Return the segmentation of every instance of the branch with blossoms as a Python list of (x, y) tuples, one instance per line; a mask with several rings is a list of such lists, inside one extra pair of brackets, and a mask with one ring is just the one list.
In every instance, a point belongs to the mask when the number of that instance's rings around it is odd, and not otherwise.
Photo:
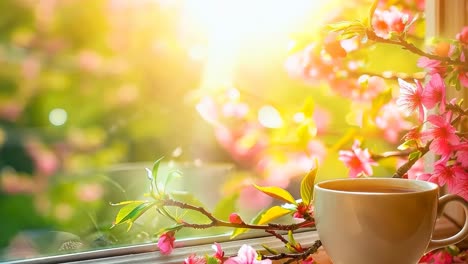
[[(360, 39), (368, 45), (379, 44), (386, 44), (400, 47), (413, 54), (421, 56), (418, 62), (418, 66), (423, 67), (429, 74), (425, 77), (428, 81), (425, 85), (415, 78), (413, 85), (408, 79), (398, 78), (400, 93), (394, 104), (408, 116), (417, 115), (418, 123), (403, 137), (404, 142), (398, 147), (399, 151), (393, 151), (382, 154), (373, 154), (367, 149), (362, 149), (360, 141), (356, 141), (350, 150), (340, 150), (340, 159), (350, 168), (349, 177), (372, 176), (373, 172), (372, 167), (378, 165), (377, 160), (393, 157), (406, 157), (407, 161), (400, 165), (392, 176), (397, 178), (408, 177), (408, 173), (423, 156), (430, 152), (440, 158), (435, 164), (433, 173), (418, 173), (414, 178), (435, 182), (442, 186), (447, 185), (450, 192), (458, 194), (468, 200), (468, 172), (466, 132), (467, 112), (463, 100), (452, 99), (448, 102), (446, 96), (447, 90), (468, 87), (468, 61), (464, 58), (468, 51), (468, 27), (463, 28), (461, 32), (456, 36), (457, 40), (437, 43), (433, 51), (426, 52), (409, 42), (406, 37), (412, 25), (418, 20), (418, 16), (413, 18), (393, 7), (388, 10), (378, 10), (376, 3), (370, 10), (369, 19), (339, 22), (330, 26), (332, 30), (339, 33), (338, 44), (348, 39)], [(335, 44), (334, 50), (345, 49)]]
[[(321, 245), (320, 240), (310, 247), (303, 247), (294, 240), (294, 233), (301, 229), (315, 226), (312, 204), (313, 188), (319, 163), (323, 163), (328, 151), (338, 151), (338, 158), (348, 169), (348, 177), (374, 177), (374, 168), (387, 159), (396, 159), (398, 163), (392, 177), (425, 180), (447, 187), (448, 191), (468, 199), (468, 145), (466, 134), (468, 111), (463, 100), (448, 99), (446, 94), (449, 89), (459, 89), (468, 87), (468, 63), (465, 58), (468, 53), (468, 27), (463, 28), (455, 40), (439, 42), (426, 52), (408, 38), (412, 28), (420, 19), (395, 7), (381, 9), (376, 0), (366, 19), (343, 21), (329, 26), (332, 32), (321, 42), (309, 45), (305, 49), (290, 56), (285, 65), (291, 76), (305, 79), (307, 83), (317, 84), (324, 81), (328, 83), (332, 94), (351, 101), (352, 121), (347, 123), (354, 126), (334, 141), (331, 147), (324, 143), (327, 132), (326, 119), (327, 113), (315, 105), (313, 99), (307, 98), (300, 111), (296, 111), (290, 123), (284, 120), (271, 102), (253, 114), (250, 105), (242, 100), (240, 91), (231, 87), (213, 96), (203, 96), (196, 108), (206, 121), (213, 125), (217, 139), (239, 165), (265, 176), (261, 186), (255, 185), (250, 187), (284, 203), (280, 206), (267, 207), (247, 223), (236, 211), (220, 216), (202, 206), (180, 201), (176, 195), (167, 191), (164, 185), (160, 187), (157, 174), (160, 160), (156, 161), (152, 169), (147, 171), (151, 184), (148, 196), (153, 200), (123, 202), (115, 221), (116, 225), (127, 223), (130, 228), (134, 221), (151, 208), (173, 221), (173, 225), (162, 230), (159, 234), (158, 246), (162, 254), (170, 254), (174, 247), (175, 235), (182, 229), (207, 229), (215, 227), (225, 227), (233, 229), (231, 237), (235, 237), (249, 230), (262, 230), (285, 244), (286, 252), (278, 252), (265, 246), (265, 251), (259, 253), (247, 245), (241, 247), (236, 257), (226, 258), (220, 244), (214, 244), (214, 256), (189, 256), (184, 263), (269, 263), (273, 260), (284, 260), (288, 262), (314, 263), (311, 256)], [(374, 73), (365, 68), (362, 61), (357, 58), (361, 50), (371, 49), (381, 43), (419, 57), (417, 64), (421, 69), (415, 73), (401, 73), (397, 71)], [(286, 170), (293, 168), (295, 173), (308, 171), (312, 160), (316, 161), (314, 168), (301, 180), (300, 199), (295, 199), (291, 193), (271, 183), (279, 182), (284, 187), (294, 175)], [(365, 147), (367, 137), (376, 133), (376, 129), (395, 150), (378, 153)], [(279, 164), (266, 155), (279, 145), (287, 163)], [(431, 172), (424, 171), (422, 158), (429, 153), (438, 157)], [(299, 223), (279, 224), (273, 221), (286, 216), (303, 219)], [(203, 216), (206, 220), (202, 222), (190, 222), (186, 216), (190, 212)], [(400, 91), (395, 99), (390, 85), (398, 85)], [(250, 94), (252, 101), (259, 103), (261, 97)], [(277, 138), (295, 139), (284, 144)], [(175, 214), (173, 208), (184, 210), (182, 214)], [(293, 130), (295, 137), (288, 137), (286, 132)], [(435, 258), (435, 254), (428, 254), (425, 260)]]
[[(304, 177), (301, 183), (301, 198), (297, 200), (286, 190), (275, 186), (269, 186), (265, 187), (254, 185), (257, 190), (284, 203), (280, 206), (274, 206), (262, 211), (247, 224), (238, 213), (232, 212), (226, 221), (221, 219), (203, 207), (175, 200), (175, 194), (167, 191), (167, 185), (175, 174), (170, 173), (164, 183), (160, 182), (158, 175), (159, 167), (162, 159), (158, 159), (154, 164), (152, 169), (147, 169), (147, 175), (150, 182), (150, 191), (145, 195), (153, 200), (125, 201), (113, 205), (118, 206), (123, 206), (119, 211), (114, 222), (114, 226), (126, 223), (130, 229), (133, 223), (147, 211), (154, 207), (158, 213), (172, 220), (174, 225), (163, 229), (159, 233), (158, 247), (162, 254), (169, 254), (173, 251), (176, 233), (183, 228), (198, 229), (207, 229), (215, 227), (227, 227), (233, 229), (231, 237), (236, 237), (250, 230), (263, 230), (272, 235), (284, 243), (287, 252), (277, 252), (264, 245), (266, 252), (271, 254), (260, 254), (248, 246), (243, 246), (239, 251), (238, 257), (224, 258), (224, 253), (218, 243), (214, 247), (216, 254), (212, 256), (205, 256), (205, 260), (211, 263), (237, 263), (244, 258), (248, 259), (253, 256), (262, 260), (257, 263), (269, 263), (273, 260), (283, 259), (290, 263), (294, 261), (305, 260), (312, 261), (311, 254), (315, 254), (322, 244), (317, 240), (311, 247), (304, 247), (294, 239), (294, 232), (300, 229), (315, 227), (315, 222), (312, 211), (313, 187), (319, 164)], [(189, 222), (185, 218), (191, 211), (203, 215), (206, 219), (206, 223), (195, 223)], [(299, 223), (283, 224), (271, 222), (277, 219), (289, 215), (296, 219), (302, 219)], [(187, 263), (204, 258), (192, 254), (188, 259)], [(181, 214), (176, 214), (171, 211), (174, 206), (185, 211)], [(287, 230), (287, 238), (278, 232)]]

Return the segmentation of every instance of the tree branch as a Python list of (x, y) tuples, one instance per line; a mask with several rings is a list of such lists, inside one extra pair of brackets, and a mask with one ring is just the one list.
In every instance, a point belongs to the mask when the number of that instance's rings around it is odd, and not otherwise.
[(266, 225), (259, 225), (243, 223), (233, 223), (226, 221), (221, 220), (215, 217), (203, 207), (194, 206), (189, 204), (170, 199), (164, 199), (161, 203), (165, 206), (171, 206), (178, 207), (182, 209), (186, 209), (196, 211), (202, 214), (210, 220), (210, 223), (202, 224), (196, 224), (184, 222), (178, 222), (185, 227), (196, 229), (207, 229), (213, 227), (220, 227), (243, 228), (261, 230), (279, 230), (283, 231), (296, 230), (300, 228), (308, 226), (309, 227), (315, 223), (313, 219), (304, 221), (300, 223), (291, 224), (287, 225), (270, 223)]
[(459, 59), (454, 60), (449, 57), (444, 57), (428, 53), (418, 48), (413, 44), (408, 42), (404, 39), (401, 36), (398, 40), (382, 38), (378, 36), (371, 30), (367, 30), (366, 32), (368, 39), (376, 42), (390, 44), (400, 46), (405, 49), (413, 53), (433, 60), (437, 60), (451, 65), (463, 65), (468, 66), (468, 61), (464, 62)]

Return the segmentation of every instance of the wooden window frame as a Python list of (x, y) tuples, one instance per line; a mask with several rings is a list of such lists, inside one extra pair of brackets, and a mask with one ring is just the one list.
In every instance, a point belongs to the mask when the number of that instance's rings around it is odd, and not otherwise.
[[(426, 20), (426, 38), (441, 37), (453, 38), (464, 26), (468, 25), (468, 1), (464, 0), (426, 0), (426, 6), (425, 10)], [(437, 230), (438, 235), (444, 236), (455, 233), (462, 228), (465, 221), (465, 216), (463, 208), (457, 204), (453, 203), (448, 205), (444, 212), (444, 218), (440, 220)], [(452, 89), (447, 91), (447, 98), (464, 98), (466, 103), (468, 99), (468, 94), (467, 89), (463, 89), (460, 91), (456, 91)], [(428, 164), (432, 164), (437, 159), (433, 156), (428, 156), (426, 160)], [(464, 246), (468, 246), (468, 239), (461, 243)]]

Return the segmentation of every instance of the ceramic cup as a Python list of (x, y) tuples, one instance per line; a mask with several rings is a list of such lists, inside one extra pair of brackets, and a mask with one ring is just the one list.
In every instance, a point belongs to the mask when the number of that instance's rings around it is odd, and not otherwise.
[[(445, 195), (439, 199), (439, 190), (437, 185), (429, 182), (415, 180), (384, 178), (358, 178), (333, 180), (321, 182), (315, 185), (314, 210), (317, 230), (326, 252), (335, 264), (416, 264), (425, 252), (459, 242), (468, 236), (468, 203), (461, 197), (454, 195)], [(446, 204), (451, 201), (456, 201), (463, 205), (466, 217), (464, 227), (455, 235), (449, 238), (438, 240), (431, 239), (437, 217), (441, 214)]]

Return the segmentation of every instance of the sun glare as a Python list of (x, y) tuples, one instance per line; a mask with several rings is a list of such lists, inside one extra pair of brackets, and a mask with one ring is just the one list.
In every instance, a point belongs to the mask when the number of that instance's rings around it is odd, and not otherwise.
[[(291, 1), (277, 0), (186, 0), (184, 8), (184, 19), (189, 22), (193, 30), (198, 30), (206, 35), (208, 43), (203, 80), (201, 87), (207, 89), (214, 89), (221, 84), (231, 83), (233, 75), (233, 70), (236, 64), (236, 58), (242, 45), (248, 45), (254, 47), (260, 43), (265, 43), (265, 38), (272, 42), (280, 40), (284, 42), (284, 49), (287, 50), (290, 43), (289, 34), (303, 24), (305, 19), (312, 17), (318, 21), (323, 17), (323, 7), (331, 2), (312, 0), (295, 0)], [(312, 27), (315, 25), (307, 25)]]

